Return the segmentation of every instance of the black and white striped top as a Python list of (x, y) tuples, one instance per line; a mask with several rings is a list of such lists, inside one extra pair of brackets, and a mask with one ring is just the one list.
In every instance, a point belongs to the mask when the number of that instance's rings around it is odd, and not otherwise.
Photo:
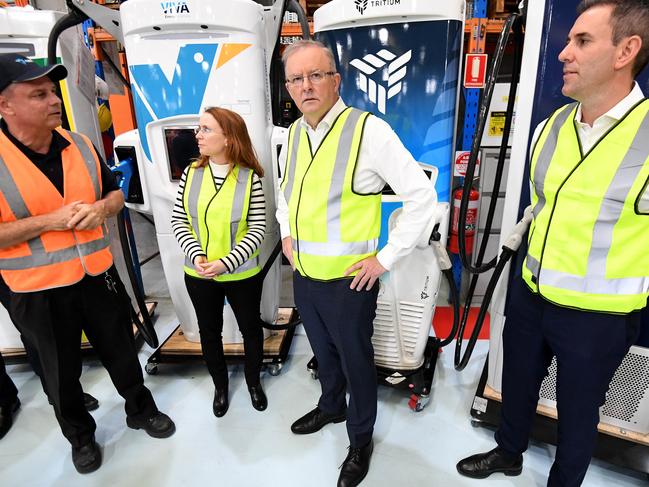
[[(265, 199), (261, 181), (257, 175), (253, 173), (250, 200), (247, 219), (248, 231), (241, 241), (227, 255), (220, 259), (231, 273), (248, 260), (251, 256), (260, 246), (263, 240), (266, 228)], [(182, 173), (171, 219), (171, 223), (174, 234), (182, 250), (192, 263), (197, 256), (206, 255), (200, 245), (191, 232), (191, 227), (183, 203), (183, 196), (189, 165)], [(227, 174), (228, 166), (215, 164), (210, 162), (216, 188), (219, 189), (223, 183)]]

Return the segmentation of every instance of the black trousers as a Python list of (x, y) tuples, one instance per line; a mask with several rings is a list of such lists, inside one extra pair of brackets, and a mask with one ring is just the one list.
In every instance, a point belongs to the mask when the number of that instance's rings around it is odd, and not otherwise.
[(123, 286), (113, 266), (107, 273), (96, 276), (86, 276), (78, 283), (65, 287), (30, 293), (11, 293), (11, 316), (22, 335), (37, 351), (43, 373), (41, 378), (45, 383), (63, 434), (74, 447), (82, 446), (93, 438), (96, 425), (92, 417), (84, 408), (82, 391), (79, 379), (81, 372), (80, 338), (83, 330), (110, 376), (119, 394), (124, 397), (126, 414), (138, 418), (146, 418), (158, 411), (150, 391), (144, 386), (142, 372), (137, 356), (125, 295), (112, 290), (108, 283), (109, 278), (119, 286)]
[[(17, 397), (17, 388), (7, 373), (3, 357), (0, 353), (0, 407), (7, 406), (13, 403)], [(5, 308), (9, 310), (10, 297), (9, 290), (1, 276), (0, 277), (0, 301)]]
[(263, 359), (263, 332), (260, 315), (260, 305), (263, 281), (259, 275), (237, 281), (220, 282), (212, 280), (196, 278), (185, 274), (185, 281), (188, 292), (196, 312), (198, 323), (203, 356), (216, 388), (223, 389), (228, 387), (228, 375), (222, 340), (223, 320), (223, 309), (226, 297), (231, 306), (244, 341), (245, 360), (244, 369), (247, 386), (258, 385)]
[[(0, 405), (7, 404), (4, 400), (10, 403), (15, 399), (16, 394), (13, 393), (15, 386), (7, 374), (3, 361), (0, 356), (1, 365), (0, 368)], [(40, 379), (45, 394), (48, 395), (47, 388), (45, 383), (42, 378), (42, 372), (37, 351), (30, 342), (26, 340), (24, 336), (20, 335), (21, 340), (23, 343), (27, 358), (33, 370)], [(11, 309), (11, 292), (1, 275), (0, 278), (0, 301), (9, 313)], [(13, 397), (10, 401), (7, 397)]]
[[(318, 404), (320, 410), (332, 414), (347, 411), (347, 429), (351, 447), (362, 447), (371, 440), (377, 412), (377, 377), (372, 343), (373, 323), (379, 286), (378, 281), (370, 291), (358, 291), (350, 289), (351, 279), (323, 282), (308, 279), (294, 271), (294, 298), (305, 328), (306, 333), (318, 363), (318, 373), (322, 391)], [(350, 397), (348, 406), (345, 397), (346, 391)]]
[(16, 400), (18, 391), (15, 385), (7, 373), (5, 365), (4, 360), (0, 353), (0, 407), (8, 406)]
[(557, 358), (558, 445), (555, 460), (548, 477), (548, 486), (574, 487), (582, 484), (596, 443), (599, 408), (605, 401), (605, 395), (612, 377), (639, 333), (640, 312), (621, 315), (581, 311), (557, 306), (532, 293), (518, 276), (512, 283), (507, 310), (507, 318), (503, 333), (503, 362), (501, 423), (496, 435), (496, 441), (502, 449), (511, 454), (519, 454), (526, 450), (541, 385), (554, 354)]

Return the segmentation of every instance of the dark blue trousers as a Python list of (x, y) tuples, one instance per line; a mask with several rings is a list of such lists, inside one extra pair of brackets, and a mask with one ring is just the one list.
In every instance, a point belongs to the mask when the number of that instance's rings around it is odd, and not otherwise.
[[(318, 372), (322, 390), (318, 405), (323, 412), (334, 414), (347, 411), (347, 429), (351, 447), (363, 447), (371, 440), (377, 411), (377, 379), (373, 347), (371, 341), (379, 285), (378, 281), (370, 291), (356, 291), (349, 288), (351, 278), (328, 282), (315, 281), (301, 276), (298, 272), (294, 272), (294, 299), (303, 322), (306, 333), (318, 363)], [(349, 404), (346, 405), (345, 392), (349, 392)]]
[(599, 408), (604, 402), (608, 386), (616, 370), (638, 335), (640, 324), (640, 312), (621, 315), (582, 311), (557, 306), (532, 293), (518, 276), (512, 281), (503, 334), (503, 362), (501, 423), (496, 435), (497, 444), (509, 454), (520, 454), (526, 450), (541, 385), (553, 356), (557, 357), (558, 444), (555, 460), (548, 477), (548, 486), (572, 487), (581, 485), (589, 464), (596, 443)]

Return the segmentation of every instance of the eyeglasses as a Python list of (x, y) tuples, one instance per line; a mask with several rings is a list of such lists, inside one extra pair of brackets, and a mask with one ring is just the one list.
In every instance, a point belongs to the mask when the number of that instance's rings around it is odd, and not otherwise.
[(326, 76), (331, 76), (337, 73), (333, 71), (326, 72), (316, 71), (311, 73), (306, 76), (297, 76), (286, 79), (286, 84), (294, 87), (298, 87), (302, 85), (306, 77), (311, 84), (319, 84), (325, 80)]
[(222, 134), (224, 132), (219, 132), (213, 129), (206, 126), (201, 126), (193, 129), (194, 132), (197, 136), (199, 132), (200, 133), (207, 135), (214, 133), (220, 133)]

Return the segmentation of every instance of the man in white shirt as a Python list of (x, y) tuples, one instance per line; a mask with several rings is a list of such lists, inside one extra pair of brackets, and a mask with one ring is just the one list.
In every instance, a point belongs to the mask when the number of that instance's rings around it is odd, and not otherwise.
[(533, 216), (525, 262), (511, 284), (503, 334), (502, 417), (495, 437), (498, 448), (463, 459), (457, 465), (458, 473), (473, 478), (484, 478), (498, 471), (510, 476), (520, 475), (541, 385), (553, 356), (557, 357), (558, 448), (548, 479), (548, 486), (581, 486), (596, 443), (599, 408), (605, 401), (607, 388), (619, 364), (639, 335), (641, 309), (645, 308), (649, 291), (649, 258), (646, 247), (649, 230), (649, 104), (634, 79), (649, 61), (649, 6), (640, 0), (582, 0), (577, 8), (578, 17), (568, 35), (567, 44), (558, 57), (564, 65), (562, 94), (577, 101), (557, 110), (535, 130), (530, 158)]
[[(347, 421), (350, 449), (341, 469), (338, 487), (358, 486), (368, 472), (373, 445), (372, 436), (376, 415), (376, 372), (371, 338), (380, 276), (391, 268), (395, 261), (412, 250), (433, 216), (436, 199), (434, 186), (386, 122), (359, 110), (346, 106), (339, 96), (340, 75), (336, 71), (333, 53), (318, 41), (300, 41), (287, 49), (283, 56), (288, 90), (303, 116), (290, 127), (288, 143), (283, 145), (280, 161), (285, 165), (284, 177), (278, 194), (277, 217), (280, 224), (284, 252), (294, 269), (294, 296), (318, 364), (322, 393), (316, 408), (295, 422), (290, 429), (296, 434), (309, 434), (319, 430), (328, 423)], [(385, 247), (377, 252), (378, 234), (380, 230), (380, 196), (386, 182), (403, 201), (403, 212)], [(344, 396), (347, 391), (350, 395), (349, 406)]]

